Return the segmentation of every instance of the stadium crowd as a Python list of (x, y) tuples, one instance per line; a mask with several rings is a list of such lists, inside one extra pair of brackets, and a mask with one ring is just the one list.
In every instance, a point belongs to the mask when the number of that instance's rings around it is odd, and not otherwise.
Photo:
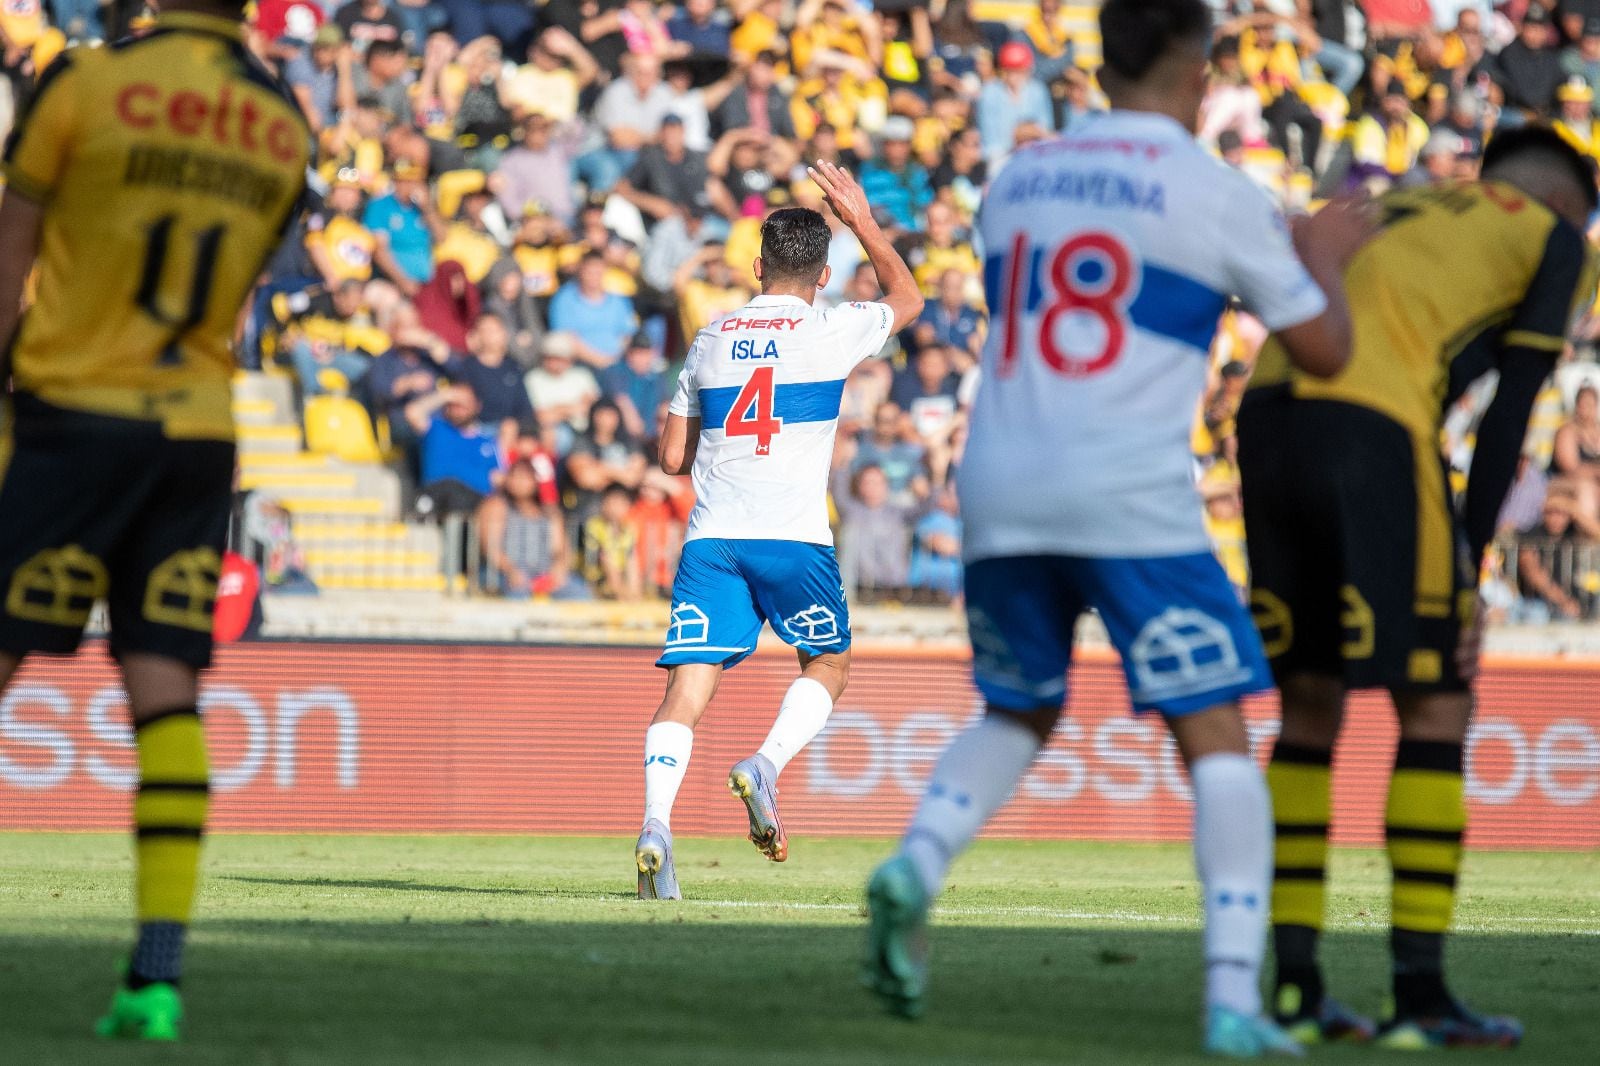
[[(249, 45), (298, 98), (319, 144), (317, 200), (267, 268), (241, 340), (244, 365), (291, 376), (302, 399), (346, 396), (364, 405), (418, 516), (467, 515), (478, 529), (484, 586), (503, 595), (634, 599), (665, 594), (691, 502), (687, 481), (655, 470), (652, 445), (689, 339), (752, 295), (761, 219), (781, 205), (822, 206), (803, 165), (824, 157), (854, 170), (929, 297), (924, 317), (847, 380), (831, 492), (846, 583), (865, 600), (945, 602), (959, 596), (961, 528), (954, 489), (985, 331), (983, 251), (972, 244), (972, 217), (987, 179), (1017, 146), (1068, 129), (1101, 106), (1091, 4), (881, 0), (255, 0)], [(1201, 140), (1293, 209), (1335, 193), (1472, 177), (1485, 141), (1499, 128), (1545, 118), (1587, 153), (1600, 153), (1600, 0), (1213, 0), (1219, 18)], [(1541, 403), (1523, 474), (1506, 509), (1497, 610), (1532, 620), (1589, 617), (1600, 604), (1600, 571), (1588, 561), (1600, 538), (1600, 414), (1588, 373), (1593, 350), (1581, 342)], [(1238, 582), (1246, 581), (1231, 418), (1263, 336), (1258, 322), (1233, 309), (1217, 334), (1212, 389), (1196, 421), (1195, 457), (1219, 550)], [(112, 12), (90, 0), (9, 0), (0, 9), (0, 130), (25, 106), (38, 74), (68, 41), (103, 37)], [(874, 299), (879, 287), (855, 240), (829, 216), (836, 236), (824, 302)], [(1465, 399), (1442, 445), (1459, 469), (1468, 461), (1481, 388)]]

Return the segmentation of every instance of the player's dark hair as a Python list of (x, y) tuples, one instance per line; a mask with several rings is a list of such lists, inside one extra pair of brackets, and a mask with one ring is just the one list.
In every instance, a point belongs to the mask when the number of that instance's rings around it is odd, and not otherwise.
[(1209, 37), (1213, 28), (1212, 11), (1204, 0), (1106, 0), (1100, 12), (1103, 60), (1109, 70), (1126, 81), (1137, 82), (1144, 80), (1152, 70), (1175, 46)]
[(1552, 128), (1541, 124), (1529, 124), (1496, 133), (1485, 148), (1482, 163), (1482, 176), (1491, 178), (1495, 170), (1513, 160), (1521, 160), (1555, 168), (1566, 174), (1584, 194), (1588, 209), (1592, 214), (1600, 204), (1595, 160), (1581, 153)]
[(823, 216), (817, 211), (805, 208), (785, 208), (773, 212), (761, 226), (761, 252), (764, 280), (811, 286), (817, 282), (828, 262), (831, 232)]

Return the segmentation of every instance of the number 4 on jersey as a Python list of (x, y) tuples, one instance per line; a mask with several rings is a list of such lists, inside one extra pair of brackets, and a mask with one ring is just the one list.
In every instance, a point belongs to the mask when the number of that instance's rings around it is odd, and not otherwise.
[(756, 456), (769, 456), (772, 438), (781, 432), (782, 421), (774, 415), (775, 394), (774, 367), (766, 366), (757, 369), (736, 397), (722, 428), (728, 437), (756, 436)]

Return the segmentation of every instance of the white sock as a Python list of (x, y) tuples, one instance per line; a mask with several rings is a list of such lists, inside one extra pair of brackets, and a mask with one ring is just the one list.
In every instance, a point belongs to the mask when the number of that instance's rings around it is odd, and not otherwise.
[(833, 702), (826, 687), (819, 682), (803, 676), (794, 681), (784, 697), (777, 717), (758, 754), (766, 757), (780, 774), (788, 763), (822, 731), (833, 709)]
[(988, 820), (1003, 806), (1041, 748), (1037, 734), (1019, 719), (1005, 714), (990, 714), (954, 739), (936, 764), (927, 789), (901, 843), (901, 852), (912, 861), (931, 899), (941, 891), (950, 863), (967, 848)]
[(687, 726), (674, 722), (659, 722), (651, 725), (647, 730), (645, 748), (645, 820), (656, 819), (669, 828), (671, 811), (688, 766), (693, 742), (693, 731)]
[(1207, 969), (1207, 1004), (1223, 1006), (1250, 1016), (1261, 1013), (1260, 974), (1269, 908), (1273, 829), (1270, 797), (1262, 774), (1252, 758), (1238, 753), (1218, 753), (1199, 758), (1189, 770), (1195, 797), (1194, 842), (1196, 865), (1204, 896), (1204, 946)]

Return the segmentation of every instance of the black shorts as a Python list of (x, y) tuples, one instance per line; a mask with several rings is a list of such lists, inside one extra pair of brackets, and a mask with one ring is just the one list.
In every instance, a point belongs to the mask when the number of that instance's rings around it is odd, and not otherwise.
[(1476, 600), (1476, 574), (1454, 515), (1444, 463), (1436, 448), (1415, 441), (1405, 427), (1374, 410), (1338, 401), (1296, 399), (1283, 387), (1248, 392), (1238, 418), (1240, 466), (1252, 583), (1252, 610), (1277, 680), (1300, 673), (1342, 678), (1348, 687), (1465, 691), (1454, 660), (1462, 629), (1470, 623)]
[(163, 655), (202, 669), (211, 662), (213, 609), (232, 503), (234, 446), (231, 442), (169, 440), (155, 423), (66, 410), (20, 394), (0, 429), (0, 612), (0, 652), (66, 654), (76, 651), (96, 600), (108, 601), (113, 656), (133, 652)]

